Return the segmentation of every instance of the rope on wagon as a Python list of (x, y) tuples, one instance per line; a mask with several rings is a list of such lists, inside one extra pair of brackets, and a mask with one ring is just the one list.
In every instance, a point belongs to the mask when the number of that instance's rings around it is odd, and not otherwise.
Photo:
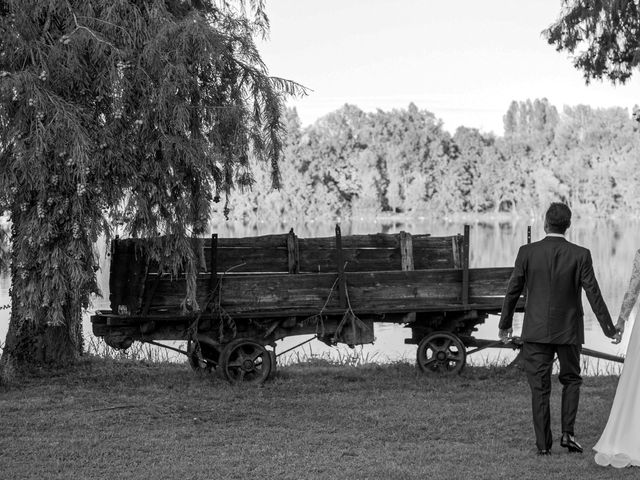
[(210, 291), (206, 298), (202, 309), (199, 310), (194, 320), (187, 329), (187, 340), (190, 344), (192, 341), (195, 346), (193, 353), (198, 360), (205, 360), (202, 356), (202, 351), (198, 337), (199, 323), (203, 313), (211, 304), (214, 299), (218, 300), (212, 305), (212, 317), (219, 319), (218, 334), (218, 340), (222, 342), (225, 332), (225, 326), (231, 330), (232, 337), (235, 337), (237, 333), (237, 327), (235, 321), (221, 305), (222, 289), (222, 281), (226, 274), (235, 269), (245, 265), (246, 261), (229, 268), (221, 275), (216, 284), (215, 288)]
[[(358, 317), (353, 310), (350, 301), (350, 299), (346, 282), (345, 283), (345, 296), (347, 303), (347, 308), (332, 338), (334, 344), (338, 343), (340, 336), (348, 321), (352, 329), (353, 338), (356, 338), (356, 331), (358, 328), (362, 330), (367, 331), (373, 336), (373, 330)], [(348, 345), (353, 349), (354, 345)]]

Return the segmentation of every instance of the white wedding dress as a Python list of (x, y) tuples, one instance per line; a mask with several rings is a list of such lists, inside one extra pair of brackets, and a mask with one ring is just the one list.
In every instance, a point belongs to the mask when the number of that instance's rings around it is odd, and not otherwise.
[[(640, 466), (640, 319), (636, 318), (629, 339), (627, 353), (607, 424), (597, 444), (593, 447), (596, 452), (595, 457), (596, 463), (603, 466), (609, 465), (619, 468), (630, 466)], [(627, 321), (640, 293), (640, 249), (636, 254), (628, 290), (625, 294), (620, 313), (620, 317)]]

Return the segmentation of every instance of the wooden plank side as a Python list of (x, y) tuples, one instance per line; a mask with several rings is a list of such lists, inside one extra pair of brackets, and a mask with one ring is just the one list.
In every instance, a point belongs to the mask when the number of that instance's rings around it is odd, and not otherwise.
[[(289, 260), (288, 257), (288, 252), (286, 248), (240, 248), (218, 247), (215, 249), (216, 261), (215, 266), (217, 273), (234, 272), (245, 272), (262, 273), (274, 272), (287, 273)], [(213, 271), (214, 266), (211, 260), (214, 252), (211, 247), (204, 248), (204, 256), (206, 263), (206, 271), (209, 272)], [(149, 269), (150, 273), (157, 273), (159, 266), (157, 262), (151, 262)]]
[[(346, 273), (350, 301), (354, 310), (376, 308), (382, 313), (387, 306), (395, 310), (416, 311), (439, 304), (461, 303), (462, 270), (442, 270), (429, 270)], [(318, 274), (276, 275), (249, 275), (227, 276), (222, 280), (221, 304), (230, 314), (237, 313), (278, 311), (299, 309), (320, 311), (325, 303), (328, 308), (338, 308), (339, 304), (336, 284), (337, 274), (322, 273)], [(498, 269), (470, 269), (470, 303), (500, 303), (511, 268)], [(157, 289), (153, 306), (176, 306), (182, 301), (185, 290), (185, 279), (162, 279)], [(205, 274), (198, 279), (198, 295), (206, 295), (209, 280)], [(332, 299), (326, 301), (333, 286)]]
[(469, 245), (470, 229), (469, 225), (464, 225), (464, 235), (463, 246), (462, 267), (463, 272), (462, 281), (462, 301), (465, 306), (469, 303)]
[[(234, 312), (283, 310), (300, 308), (320, 311), (333, 287), (332, 299), (327, 306), (338, 307), (338, 296), (336, 278), (335, 274), (287, 275), (249, 275), (225, 276), (221, 281), (220, 297), (221, 305), (230, 313)], [(153, 303), (154, 307), (174, 307), (180, 304), (186, 290), (186, 283), (183, 278), (162, 280), (156, 291)], [(197, 283), (198, 298), (206, 287), (206, 278), (198, 278)]]
[[(235, 238), (218, 238), (217, 253), (217, 272), (288, 272), (290, 268), (290, 234), (255, 237)], [(343, 259), (347, 263), (346, 272), (397, 270), (402, 269), (402, 255), (400, 249), (400, 234), (375, 234), (373, 235), (354, 235), (343, 237)], [(412, 240), (415, 269), (453, 268), (455, 264), (452, 237), (432, 237), (428, 235), (413, 235)], [(335, 237), (322, 238), (298, 239), (299, 271), (304, 272), (336, 272)], [(141, 247), (145, 241), (141, 239), (129, 239), (118, 242), (116, 250), (122, 255), (139, 257), (142, 251)], [(206, 260), (206, 270), (211, 272), (211, 237), (200, 240), (204, 246), (201, 254)], [(152, 262), (149, 272), (157, 272), (158, 265)]]
[(509, 280), (514, 267), (494, 267), (492, 268), (487, 268), (469, 269), (469, 292), (470, 302), (477, 301), (478, 298), (498, 297), (502, 299), (506, 291)]
[[(377, 233), (379, 234), (361, 235), (353, 235), (343, 236), (343, 249), (370, 248), (387, 248), (392, 249), (399, 248), (399, 239), (397, 234), (387, 234)], [(304, 250), (335, 249), (335, 237), (319, 237), (317, 238), (300, 238), (299, 241), (301, 251)]]
[(236, 272), (281, 272), (285, 273), (289, 271), (289, 256), (286, 242), (283, 248), (265, 248), (261, 247), (249, 248), (237, 248), (223, 247), (219, 245), (217, 251), (217, 271), (221, 273), (229, 271)]
[[(385, 247), (366, 247), (373, 244), (369, 238), (358, 248), (350, 248), (345, 245), (353, 245), (354, 237), (360, 239), (371, 236), (353, 236), (343, 237), (343, 259), (347, 263), (346, 272), (369, 271), (400, 270), (402, 266), (402, 259), (400, 235), (387, 236), (382, 239), (387, 242)], [(454, 268), (454, 258), (452, 237), (432, 237), (428, 235), (412, 235), (412, 250), (415, 269), (433, 269)], [(333, 246), (323, 243), (325, 239), (299, 239), (300, 263), (300, 271), (305, 272), (334, 272), (336, 259), (335, 254), (335, 240), (331, 239)]]
[[(402, 271), (414, 271), (413, 248), (412, 234), (402, 231), (400, 233), (401, 246), (402, 266)], [(406, 314), (405, 321), (409, 323), (416, 321), (416, 312), (410, 312)]]
[[(346, 272), (348, 288), (373, 292), (382, 298), (394, 297), (389, 292), (396, 288), (405, 292), (402, 297), (415, 296), (415, 292), (436, 292), (461, 284), (462, 271), (457, 269), (447, 269), (443, 270), (388, 271), (380, 272)], [(338, 276), (333, 273), (286, 275), (279, 274), (269, 275), (228, 275), (223, 278), (225, 301), (234, 296), (242, 297), (243, 292), (251, 291), (256, 292), (262, 289), (272, 292), (280, 292), (282, 298), (294, 298), (299, 285), (301, 290), (318, 288), (321, 290), (326, 288), (330, 289)], [(470, 299), (481, 297), (502, 297), (505, 290), (512, 271), (512, 267), (490, 268), (469, 269)], [(158, 292), (165, 296), (173, 296), (178, 299), (184, 294), (185, 284), (183, 278), (173, 279), (167, 276), (161, 279)], [(198, 288), (206, 284), (207, 274), (198, 277)], [(457, 293), (447, 297), (459, 297)], [(279, 299), (270, 294), (275, 302)], [(150, 281), (154, 281), (154, 276), (150, 276)]]
[(120, 305), (126, 306), (128, 311), (133, 313), (141, 309), (145, 287), (144, 281), (148, 270), (146, 259), (142, 256), (135, 242), (129, 239), (123, 240), (118, 239), (113, 242), (112, 249), (109, 281), (110, 295), (110, 306), (113, 311), (117, 311)]
[(299, 250), (298, 239), (294, 232), (293, 227), (287, 236), (288, 273), (296, 274), (300, 272), (300, 265)]
[(414, 261), (414, 267), (416, 270), (429, 269), (435, 269), (456, 268), (455, 253), (453, 248), (455, 236), (435, 237), (420, 235), (412, 236), (412, 242)]
[[(288, 234), (282, 234), (268, 235), (252, 237), (228, 238), (218, 238), (218, 248), (263, 248), (267, 249), (272, 248), (282, 248), (286, 250), (287, 246), (287, 240)], [(207, 243), (207, 239), (205, 239), (205, 248), (209, 246)]]
[[(343, 262), (346, 262), (345, 271), (349, 272), (362, 271), (372, 271), (399, 270), (401, 267), (401, 256), (399, 247), (392, 249), (348, 249), (343, 247), (342, 252)], [(337, 272), (337, 263), (334, 238), (334, 245), (333, 249), (315, 249), (317, 250), (304, 249), (301, 245), (299, 251), (300, 267), (300, 271), (309, 273), (330, 272)]]

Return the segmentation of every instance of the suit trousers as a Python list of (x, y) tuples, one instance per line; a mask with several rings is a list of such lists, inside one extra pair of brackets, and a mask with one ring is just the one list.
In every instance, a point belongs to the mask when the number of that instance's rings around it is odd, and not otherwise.
[(562, 432), (573, 435), (582, 381), (580, 374), (580, 354), (582, 346), (578, 344), (552, 344), (524, 342), (522, 352), (522, 360), (531, 390), (532, 398), (532, 413), (537, 447), (541, 450), (549, 450), (553, 444), (550, 423), (550, 410), (551, 376), (554, 358), (556, 353), (560, 364), (559, 381), (563, 385), (562, 396), (561, 414)]

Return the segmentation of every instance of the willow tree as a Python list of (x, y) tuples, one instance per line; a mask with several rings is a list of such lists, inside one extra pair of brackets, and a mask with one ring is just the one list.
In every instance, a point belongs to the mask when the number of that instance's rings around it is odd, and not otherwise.
[(167, 269), (193, 271), (194, 257), (189, 238), (204, 233), (214, 202), (223, 200), (226, 211), (233, 187), (253, 183), (248, 158), (253, 155), (270, 165), (272, 183), (278, 187), (278, 161), (281, 151), (281, 116), (284, 96), (304, 93), (302, 86), (269, 75), (256, 47), (256, 39), (267, 34), (268, 24), (262, 1), (175, 0), (0, 0), (0, 211), (8, 212), (11, 223), (12, 314), (2, 361), (5, 366), (49, 362), (66, 364), (82, 353), (81, 312), (97, 289), (95, 240), (111, 233), (110, 226), (118, 221), (131, 235), (157, 238), (148, 245), (150, 257), (160, 259)]
[(632, 75), (634, 70), (640, 63), (640, 6), (637, 0), (563, 0), (561, 14), (557, 21), (543, 32), (549, 43), (555, 46), (557, 50), (572, 53), (574, 66), (582, 71), (587, 82), (593, 79), (607, 79), (613, 83), (625, 83)]

